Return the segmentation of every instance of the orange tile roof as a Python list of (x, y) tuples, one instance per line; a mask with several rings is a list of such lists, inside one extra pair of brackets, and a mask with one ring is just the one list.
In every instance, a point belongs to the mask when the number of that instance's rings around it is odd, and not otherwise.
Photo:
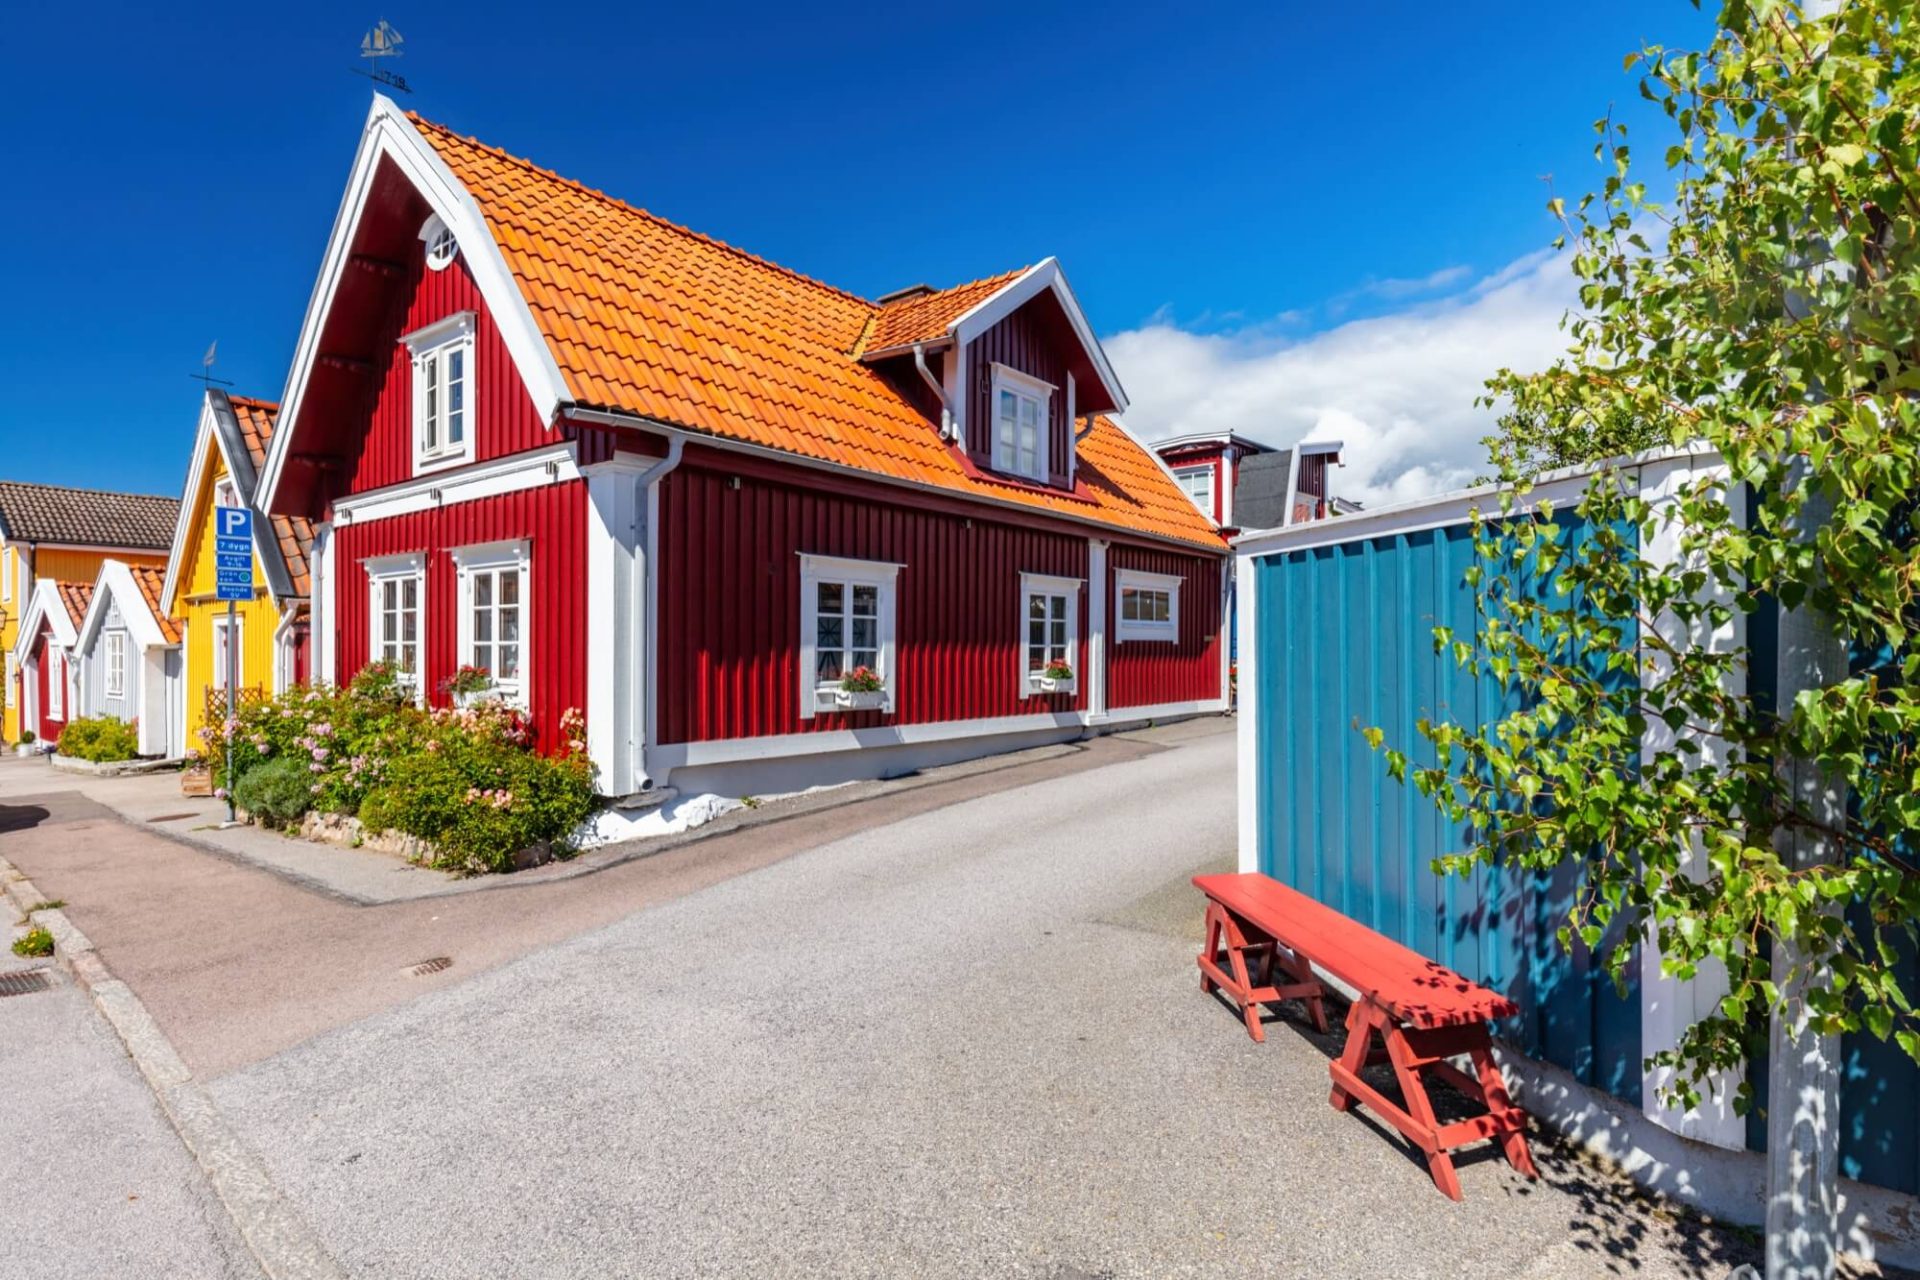
[(975, 289), (989, 291), (993, 280), (879, 306), (689, 230), (425, 120), (409, 118), (475, 200), (576, 402), (978, 498), (1004, 501), (1222, 551), (1225, 542), (1144, 448), (1115, 423), (1101, 418), (1080, 446), (1077, 490), (1071, 494), (1001, 479), (970, 468), (891, 382), (853, 355), (867, 331), (921, 332)]
[(93, 583), (60, 581), (55, 584), (58, 595), (72, 623), (78, 627), (83, 621), (93, 593)]
[[(313, 535), (313, 522), (306, 517), (274, 514), (270, 518), (276, 540), (291, 577), (294, 595), (305, 596), (310, 593), (310, 558)], [(229, 394), (229, 399), (257, 475), (263, 467), (278, 415), (278, 405), (273, 402)]]
[(880, 351), (943, 337), (960, 317), (1025, 274), (1030, 268), (1020, 269), (946, 289), (916, 294), (881, 304), (873, 331), (862, 346), (864, 352)]
[(165, 577), (165, 568), (146, 566), (129, 566), (129, 570), (142, 596), (149, 611), (158, 623), (161, 631), (169, 644), (178, 643), (180, 639), (179, 620), (169, 616), (160, 608), (160, 596)]

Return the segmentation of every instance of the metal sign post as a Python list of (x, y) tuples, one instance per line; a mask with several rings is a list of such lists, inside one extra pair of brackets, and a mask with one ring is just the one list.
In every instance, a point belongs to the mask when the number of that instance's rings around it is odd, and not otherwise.
[[(236, 624), (236, 602), (252, 600), (254, 593), (252, 526), (253, 513), (248, 507), (215, 507), (216, 598), (226, 602), (226, 719), (230, 726), (237, 716), (237, 693), (238, 663)], [(235, 822), (232, 732), (223, 726), (223, 738), (226, 743), (225, 789), (229, 825)]]

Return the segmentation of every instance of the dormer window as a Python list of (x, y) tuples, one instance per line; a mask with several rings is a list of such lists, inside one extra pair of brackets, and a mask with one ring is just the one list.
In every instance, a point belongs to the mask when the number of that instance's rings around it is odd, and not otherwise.
[(411, 352), (413, 381), (414, 457), (416, 471), (430, 470), (471, 460), (473, 454), (471, 389), (473, 374), (474, 312), (459, 312), (401, 339)]
[(998, 362), (992, 366), (993, 437), (992, 462), (994, 469), (1045, 484), (1049, 474), (1048, 446), (1051, 397), (1054, 389), (1051, 385)]

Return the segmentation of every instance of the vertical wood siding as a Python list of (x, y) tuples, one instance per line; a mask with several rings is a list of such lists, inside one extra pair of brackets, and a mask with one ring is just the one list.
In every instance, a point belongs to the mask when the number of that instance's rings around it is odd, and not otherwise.
[[(72, 710), (66, 703), (70, 700), (62, 698), (63, 715), (57, 717), (50, 714), (49, 694), (53, 684), (50, 669), (50, 656), (55, 648), (51, 641), (52, 631), (44, 625), (34, 642), (32, 656), (37, 665), (37, 704), (40, 722), (33, 728), (41, 741), (56, 743)], [(62, 664), (63, 680), (66, 667)]]
[[(1220, 698), (1221, 694), (1222, 578), (1224, 563), (1221, 559), (1116, 544), (1109, 550), (1108, 621), (1108, 704), (1109, 710)], [(1181, 577), (1179, 608), (1179, 640), (1117, 642), (1118, 596), (1117, 577), (1122, 568)]]
[(528, 540), (531, 555), (526, 623), (528, 638), (527, 699), (541, 748), (550, 750), (559, 743), (559, 718), (566, 709), (586, 706), (586, 482), (571, 481), (337, 529), (334, 554), (338, 569), (337, 678), (344, 683), (369, 660), (369, 585), (363, 562), (370, 557), (425, 552), (423, 679), (431, 704), (447, 703), (437, 687), (458, 665), (458, 579), (451, 553), (459, 548), (504, 540)]
[(983, 467), (991, 465), (995, 423), (992, 399), (992, 365), (998, 362), (1046, 382), (1056, 389), (1049, 401), (1049, 484), (1065, 487), (1071, 432), (1065, 404), (1068, 365), (1057, 336), (1030, 304), (1013, 313), (968, 344), (967, 433), (969, 454)]
[[(1022, 696), (1024, 627), (1019, 593), (1022, 572), (1086, 579), (1089, 551), (1086, 537), (955, 516), (750, 477), (733, 491), (727, 474), (688, 465), (663, 481), (660, 508), (659, 732), (662, 742), (683, 742), (1084, 709), (1086, 681), (1076, 695)], [(819, 713), (811, 721), (800, 718), (800, 553), (899, 563), (895, 623), (897, 712)], [(1079, 610), (1079, 669), (1086, 669), (1087, 596), (1083, 585)]]
[(424, 268), (424, 246), (415, 241), (409, 253), (407, 286), (399, 293), (405, 303), (389, 308), (372, 370), (365, 375), (370, 392), (363, 410), (364, 434), (360, 448), (352, 453), (345, 492), (361, 492), (412, 479), (412, 364), (401, 337), (463, 310), (476, 312), (473, 364), (467, 389), (476, 462), (555, 443), (517, 373), (499, 331), (470, 276), (463, 256), (441, 272)]
[(1434, 758), (1415, 727), (1421, 717), (1449, 717), (1471, 726), (1515, 710), (1509, 693), (1433, 651), (1432, 630), (1441, 624), (1470, 636), (1475, 626), (1474, 599), (1462, 576), (1475, 557), (1470, 529), (1465, 525), (1265, 557), (1255, 562), (1257, 626), (1245, 642), (1257, 645), (1256, 686), (1242, 694), (1256, 699), (1260, 869), (1343, 913), (1516, 1000), (1523, 1012), (1501, 1028), (1526, 1053), (1564, 1067), (1584, 1082), (1637, 1106), (1641, 1096), (1641, 1039), (1638, 986), (1623, 1000), (1587, 951), (1562, 952), (1553, 935), (1579, 887), (1570, 869), (1539, 873), (1496, 865), (1445, 878), (1431, 872), (1432, 858), (1464, 847), (1470, 837), (1415, 790), (1388, 777), (1384, 757), (1368, 747), (1358, 727), (1377, 726), (1420, 767)]

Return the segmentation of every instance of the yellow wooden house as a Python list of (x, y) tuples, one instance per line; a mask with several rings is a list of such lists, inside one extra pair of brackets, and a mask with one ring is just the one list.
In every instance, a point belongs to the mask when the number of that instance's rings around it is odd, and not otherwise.
[[(233, 691), (241, 702), (272, 695), (307, 679), (309, 567), (313, 528), (305, 518), (261, 515), (254, 503), (255, 487), (277, 417), (277, 405), (211, 388), (204, 395), (194, 449), (160, 598), (162, 609), (183, 621), (186, 742), (190, 748), (200, 741), (199, 730), (221, 715), (227, 696), (230, 651), (238, 659)], [(235, 605), (230, 622), (227, 604), (217, 598), (212, 510), (220, 506), (254, 507), (253, 599)]]
[(4, 717), (0, 719), (0, 734), (9, 745), (21, 741), (21, 716), (26, 697), (16, 650), (19, 626), (40, 580), (76, 585), (93, 583), (106, 559), (115, 559), (132, 566), (160, 567), (166, 563), (178, 514), (178, 501), (172, 498), (0, 480), (0, 653), (5, 653)]

